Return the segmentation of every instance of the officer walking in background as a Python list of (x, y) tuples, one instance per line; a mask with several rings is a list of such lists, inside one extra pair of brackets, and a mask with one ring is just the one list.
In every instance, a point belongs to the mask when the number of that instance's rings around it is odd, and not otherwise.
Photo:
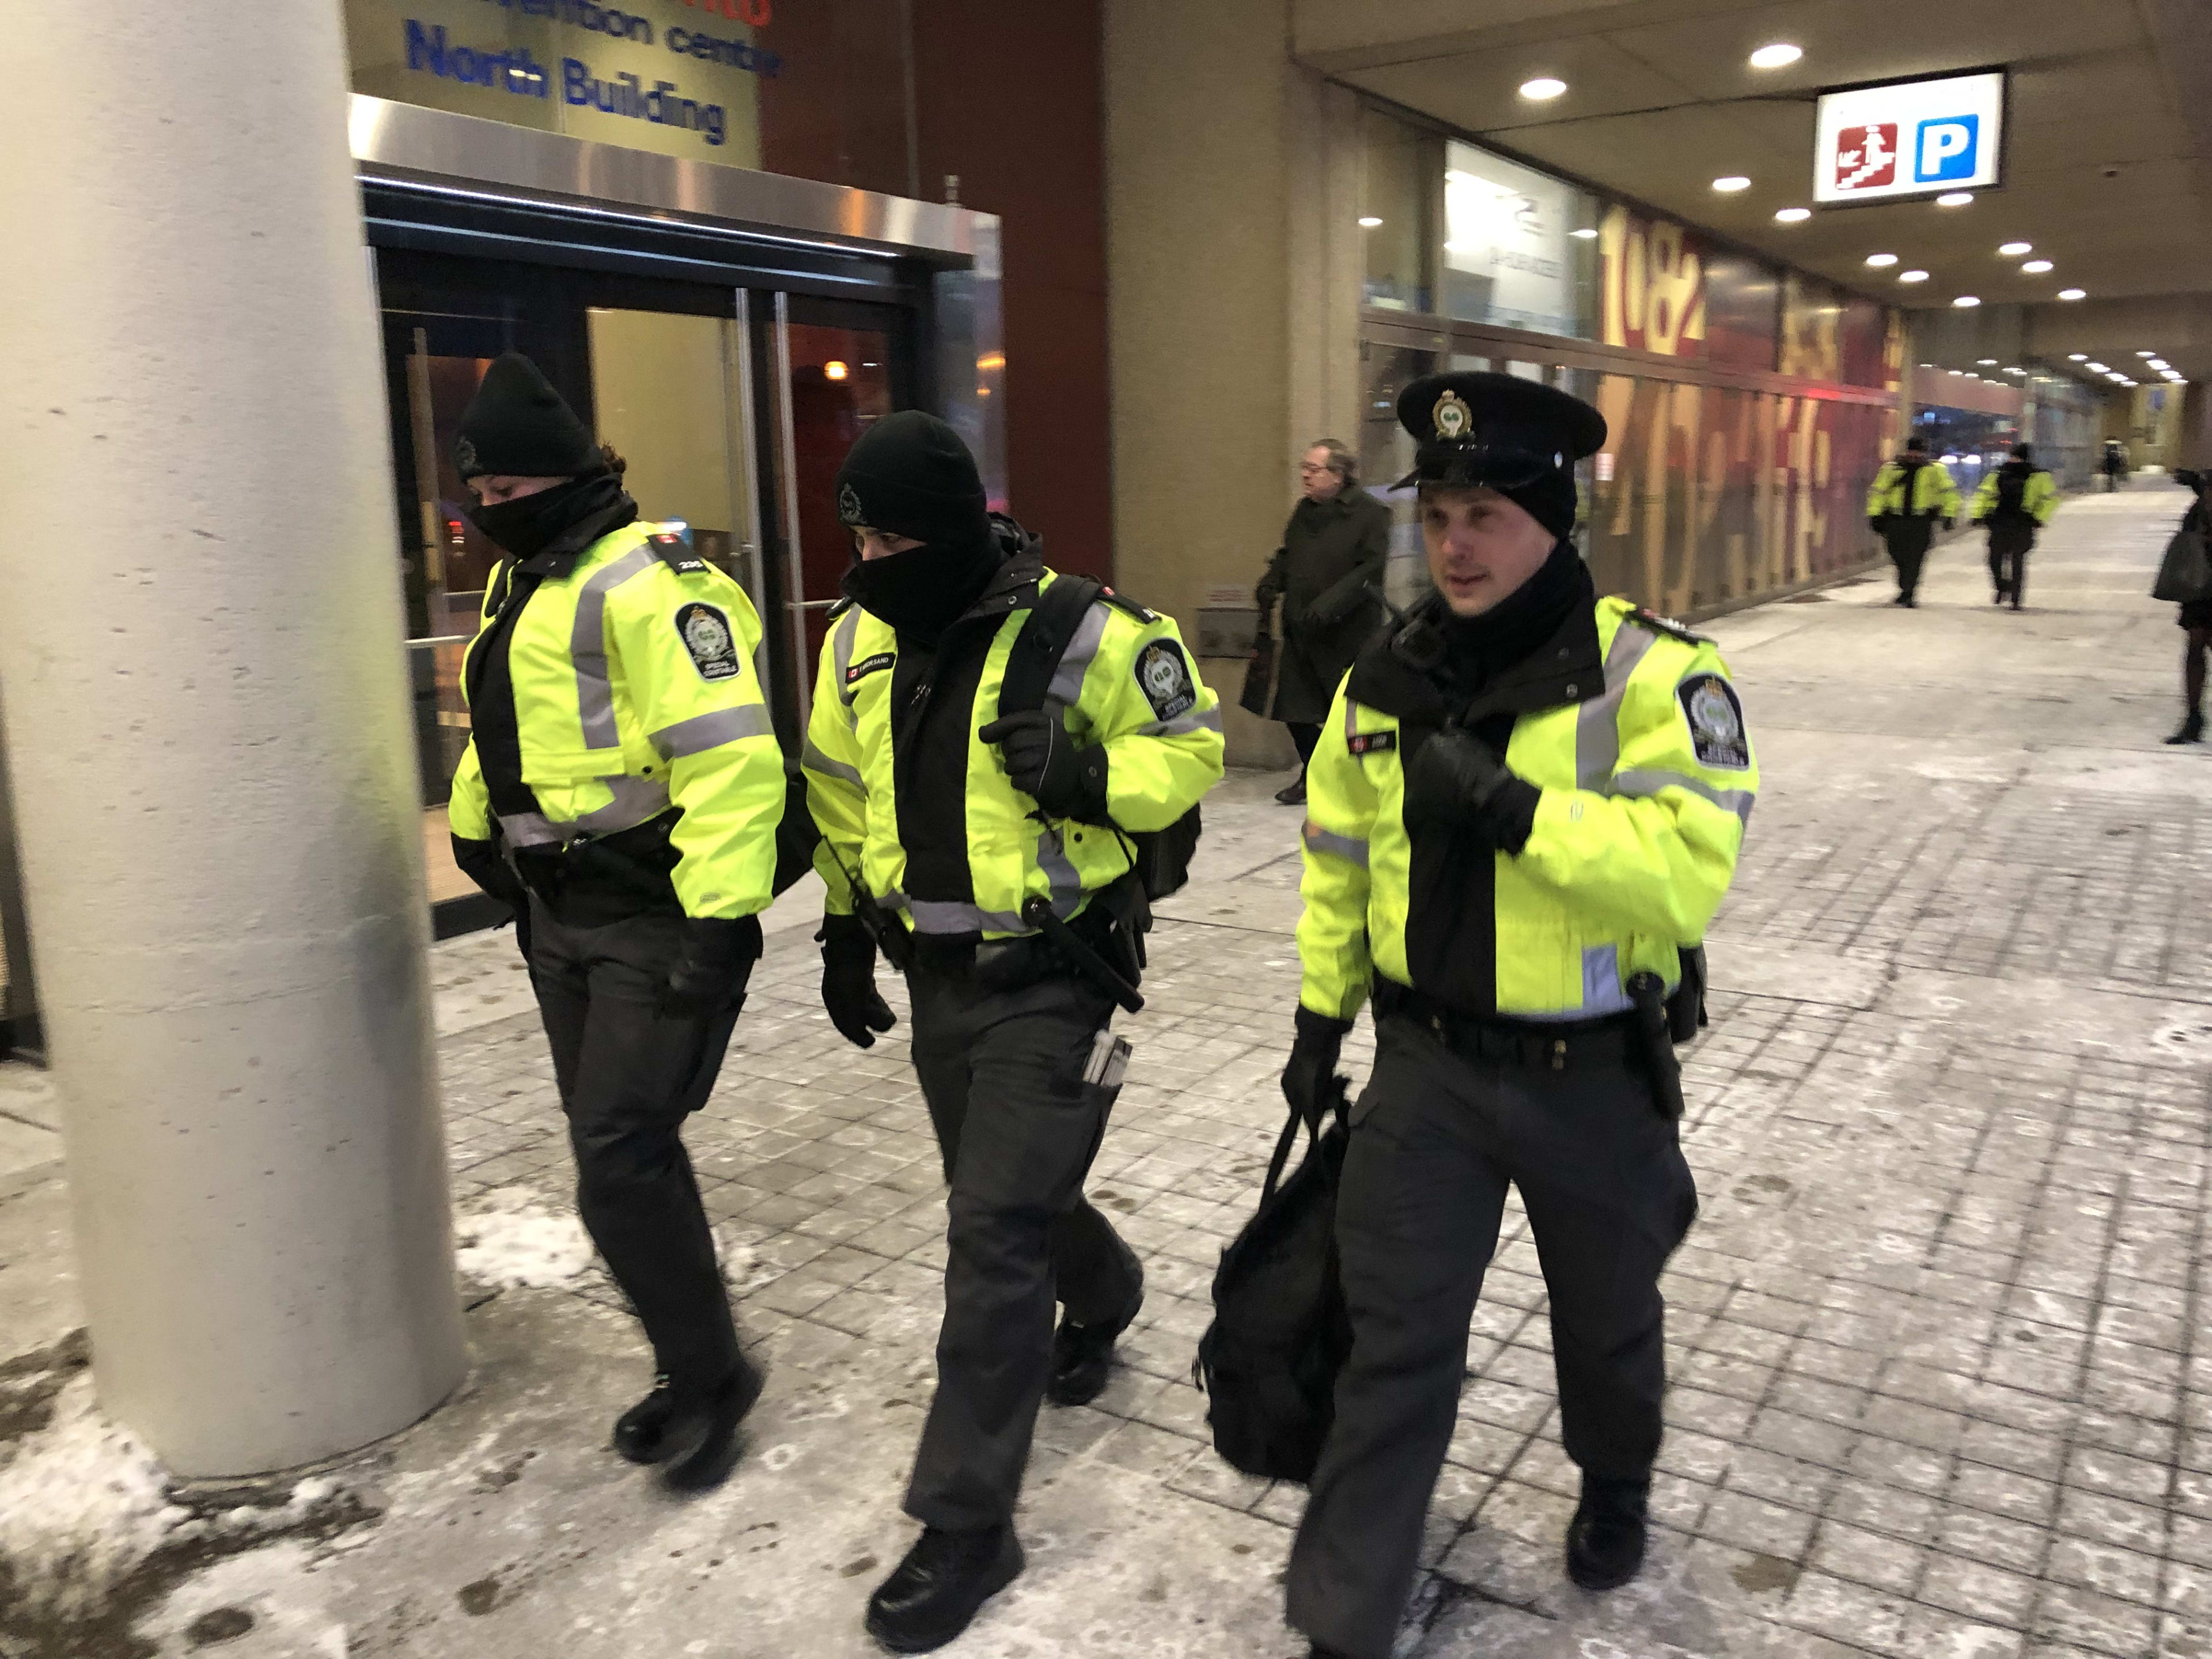
[(2050, 472), (2033, 465), (2032, 447), (2023, 443), (2014, 447), (2007, 463), (1984, 477), (1972, 502), (1970, 522), (1987, 527), (1990, 564), (1995, 591), (1993, 602), (2020, 611), (2023, 604), (2026, 557), (2033, 546), (2037, 531), (2049, 521), (2058, 507), (2059, 495)]
[(1923, 562), (1938, 521), (1948, 530), (1958, 517), (1961, 502), (1954, 483), (1944, 465), (1929, 457), (1925, 440), (1917, 434), (1908, 439), (1902, 454), (1881, 466), (1869, 492), (1867, 512), (1870, 525), (1881, 538), (1898, 573), (1899, 591), (1893, 603), (1908, 607), (1917, 607), (1917, 590)]
[(867, 1630), (893, 1652), (925, 1652), (952, 1640), (1024, 1565), (1012, 1520), (1041, 1399), (1086, 1402), (1103, 1389), (1114, 1343), (1139, 1310), (1144, 1279), (1135, 1255), (1082, 1194), (1127, 1052), (1107, 1030), (1115, 1003), (1100, 967), (1134, 981), (1147, 915), (1130, 836), (1176, 826), (1223, 774), (1218, 699), (1197, 679), (1174, 623), (1104, 590), (1072, 623), (1041, 708), (1014, 708), (1009, 697), (1057, 584), (1036, 538), (988, 507), (973, 457), (949, 424), (911, 410), (881, 419), (856, 443), (838, 475), (838, 506), (860, 553), (822, 657), (803, 760), (828, 890), (823, 999), (839, 1030), (864, 1048), (892, 1022), (872, 979), (878, 946), (906, 973), (914, 1018), (913, 1054), (950, 1185), (945, 1317), (937, 1349), (939, 1378), (904, 1504), (925, 1531), (869, 1601)]
[(1429, 1498), (1454, 1431), (1473, 1313), (1510, 1182), (1521, 1191), (1547, 1285), (1565, 1449), (1583, 1470), (1582, 1498), (1567, 1534), (1567, 1571), (1585, 1589), (1613, 1589), (1639, 1571), (1664, 1382), (1660, 1271), (1695, 1216), (1695, 1188), (1677, 1142), (1681, 1099), (1673, 1042), (1698, 1021), (1699, 942), (1729, 884), (1758, 781), (1740, 702), (1711, 644), (1617, 598), (1600, 599), (1574, 544), (1574, 461), (1601, 447), (1602, 417), (1565, 392), (1504, 374), (1452, 373), (1416, 380), (1399, 397), (1399, 419), (1417, 439), (1420, 520), (1435, 592), (1363, 653), (1338, 694), (1310, 769), (1296, 1042), (1282, 1084), (1291, 1103), (1315, 1115), (1354, 1015), (1372, 994), (1378, 1048), (1372, 1076), (1352, 1107), (1335, 1225), (1352, 1342), (1286, 1576), (1290, 1620), (1323, 1656), (1386, 1659), (1415, 1577)]
[(614, 1448), (632, 1462), (665, 1464), (664, 1480), (681, 1491), (717, 1485), (735, 1463), (738, 1425), (758, 1396), (762, 1379), (740, 1351), (707, 1218), (678, 1128), (714, 1085), (762, 941), (756, 914), (769, 902), (786, 786), (782, 759), (750, 662), (760, 632), (741, 588), (640, 514), (622, 485), (623, 462), (599, 447), (529, 358), (512, 353), (494, 362), (460, 424), (455, 460), (479, 501), (471, 520), (509, 556), (495, 569), (463, 672), (473, 733), (454, 778), (449, 812), (456, 862), (485, 890), (511, 905), (548, 1036), (578, 1170), (578, 1206), (586, 1228), (644, 1325), (659, 1372), (653, 1389), (614, 1425)]

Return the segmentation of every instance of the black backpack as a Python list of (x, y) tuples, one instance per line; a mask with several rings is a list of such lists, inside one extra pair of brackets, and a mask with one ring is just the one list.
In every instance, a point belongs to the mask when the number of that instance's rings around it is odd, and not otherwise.
[[(1041, 710), (1063, 656), (1092, 605), (1103, 597), (1145, 621), (1152, 615), (1118, 596), (1092, 577), (1061, 574), (1042, 587), (1014, 645), (1003, 677), (999, 700), (1000, 714)], [(1121, 832), (1132, 845), (1133, 866), (1148, 902), (1169, 898), (1184, 885), (1202, 828), (1200, 807), (1194, 806), (1174, 823), (1158, 832)]]
[(1278, 1184), (1302, 1121), (1293, 1107), (1271, 1161), (1257, 1212), (1223, 1253), (1212, 1287), (1216, 1315), (1199, 1346), (1193, 1378), (1209, 1395), (1208, 1419), (1217, 1452), (1244, 1474), (1304, 1483), (1310, 1480), (1334, 1419), (1333, 1388), (1351, 1349), (1351, 1328), (1340, 1286), (1334, 1228), (1336, 1202), (1347, 1140), (1343, 1079), (1332, 1079), (1328, 1127), (1314, 1135), (1297, 1170)]
[(1997, 476), (1995, 516), (2010, 520), (2016, 520), (2027, 517), (2024, 503), (2026, 487), (2031, 472), (2025, 467), (2017, 468), (2008, 465), (2001, 469)]

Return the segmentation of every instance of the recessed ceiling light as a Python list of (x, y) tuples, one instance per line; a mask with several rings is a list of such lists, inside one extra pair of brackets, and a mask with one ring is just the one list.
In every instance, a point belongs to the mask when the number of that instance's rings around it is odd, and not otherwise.
[(2087, 362), (2086, 353), (2077, 353), (2069, 354), (2069, 361), (2077, 362)]
[(1897, 264), (1899, 261), (1899, 256), (1887, 252), (1878, 252), (1867, 256), (1865, 263), (1869, 267), (1885, 268)]
[(2106, 365), (2094, 361), (2087, 361), (2086, 365), (2089, 370), (2095, 373), (2103, 374), (2111, 372)]
[(1384, 222), (1381, 217), (1373, 216), (1363, 216), (1357, 221), (1361, 228), (1372, 228), (1380, 227)]
[(2021, 268), (2024, 274), (2039, 275), (2049, 272), (2053, 267), (2053, 263), (2047, 259), (2034, 259), (2025, 262)]
[(1947, 207), (1958, 207), (1971, 204), (1974, 199), (1973, 192), (1967, 191), (1957, 191), (1945, 194), (1936, 198), (1937, 206)]
[(1998, 360), (1994, 358), (1978, 359), (1978, 366), (1996, 366)]
[(1748, 62), (1753, 68), (1762, 70), (1771, 70), (1787, 66), (1800, 60), (1803, 55), (1802, 48), (1793, 44), (1774, 43), (1759, 48), (1751, 54)]
[(1922, 368), (1929, 368), (1933, 369), (1936, 366), (1931, 362), (1922, 362), (1917, 365)]
[(2024, 241), (2010, 241), (1998, 246), (1997, 252), (2001, 257), (2020, 257), (2033, 251), (2033, 244)]
[(1923, 270), (1914, 269), (1900, 272), (1898, 277), (1899, 282), (1905, 283), (1916, 283), (1929, 280), (1929, 273)]
[(2139, 349), (2134, 354), (2140, 358), (2148, 360), (2156, 356), (2154, 351)]
[(2071, 288), (2059, 292), (2057, 297), (2061, 301), (2069, 301), (2081, 300), (2086, 298), (2086, 290), (2079, 288)]
[(1793, 223), (1803, 222), (1811, 216), (1811, 210), (1800, 206), (1786, 208), (1779, 210), (1773, 216), (1778, 222)]
[(2009, 374), (2025, 376), (2026, 370), (2019, 367), (2008, 367), (2002, 371)]
[(1520, 95), (1528, 100), (1540, 101), (1553, 99), (1564, 94), (1567, 89), (1566, 82), (1553, 77), (1544, 76), (1534, 78), (1522, 84), (1519, 89)]
[(1576, 238), (1583, 240), (1592, 240), (1597, 238), (1601, 233), (1595, 228), (1585, 227), (1577, 228), (1570, 234)]
[(1960, 376), (1964, 374), (1965, 371), (1955, 369), (1952, 369), (1948, 371), (1950, 375), (1956, 376)]
[(1749, 178), (1741, 175), (1729, 175), (1713, 179), (1711, 187), (1715, 191), (1723, 193), (1736, 193), (1749, 188), (1752, 182)]
[(2154, 371), (2164, 372), (2170, 370), (2171, 365), (2163, 360), (2154, 360), (2147, 366)]
[(1962, 308), (1969, 308), (1978, 307), (1981, 301), (1978, 296), (1968, 295), (1955, 297), (1952, 303), (1954, 307)]

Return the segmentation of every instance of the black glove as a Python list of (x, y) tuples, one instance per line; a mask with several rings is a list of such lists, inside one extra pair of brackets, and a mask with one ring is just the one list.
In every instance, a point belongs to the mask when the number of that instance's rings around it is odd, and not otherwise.
[(896, 1023), (895, 1017), (874, 986), (874, 967), (877, 952), (875, 942), (857, 915), (825, 915), (822, 927), (816, 936), (823, 946), (822, 1000), (835, 1028), (849, 1042), (864, 1049), (873, 1046), (876, 1033), (889, 1031)]
[(1040, 710), (1005, 715), (981, 728), (977, 734), (983, 742), (1000, 745), (1006, 773), (1017, 788), (1030, 795), (1050, 817), (1103, 823), (1107, 811), (1107, 757), (1103, 745), (1079, 746), (1067, 732), (1059, 714)]
[(1264, 611), (1283, 599), (1285, 586), (1279, 562), (1272, 563), (1255, 586), (1254, 596), (1255, 606)]
[(526, 965), (531, 956), (529, 893), (514, 870), (500, 854), (495, 842), (462, 837), (455, 834), (449, 836), (455, 866), (487, 895), (508, 906), (514, 913), (516, 942)]
[(1296, 1037), (1291, 1053), (1282, 1076), (1281, 1085), (1285, 1100), (1297, 1109), (1310, 1128), (1317, 1133), (1326, 1099), (1334, 1092), (1327, 1088), (1335, 1071), (1343, 1036), (1352, 1030), (1352, 1022), (1326, 1017), (1300, 1005), (1295, 1016)]
[(686, 918), (684, 946), (664, 981), (657, 1001), (660, 1013), (673, 1018), (695, 1019), (714, 1017), (741, 1005), (751, 967), (762, 953), (762, 933), (757, 916), (733, 919)]
[(1445, 728), (1419, 745), (1406, 774), (1403, 813), (1407, 824), (1468, 830), (1491, 848), (1517, 854), (1531, 833), (1540, 791), (1510, 771), (1483, 741), (1464, 729)]

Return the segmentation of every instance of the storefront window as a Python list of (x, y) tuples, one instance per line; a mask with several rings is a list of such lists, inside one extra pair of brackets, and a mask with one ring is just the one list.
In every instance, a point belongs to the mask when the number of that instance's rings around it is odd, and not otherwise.
[(1596, 201), (1589, 193), (1460, 140), (1446, 145), (1443, 258), (1443, 313), (1456, 319), (1570, 337), (1586, 337), (1590, 331), (1596, 262), (1590, 237), (1574, 234), (1595, 228)]
[(1435, 185), (1441, 166), (1442, 142), (1377, 110), (1363, 108), (1360, 118), (1363, 156), (1361, 223), (1364, 237), (1364, 303), (1375, 308), (1420, 313), (1432, 312), (1437, 248)]

